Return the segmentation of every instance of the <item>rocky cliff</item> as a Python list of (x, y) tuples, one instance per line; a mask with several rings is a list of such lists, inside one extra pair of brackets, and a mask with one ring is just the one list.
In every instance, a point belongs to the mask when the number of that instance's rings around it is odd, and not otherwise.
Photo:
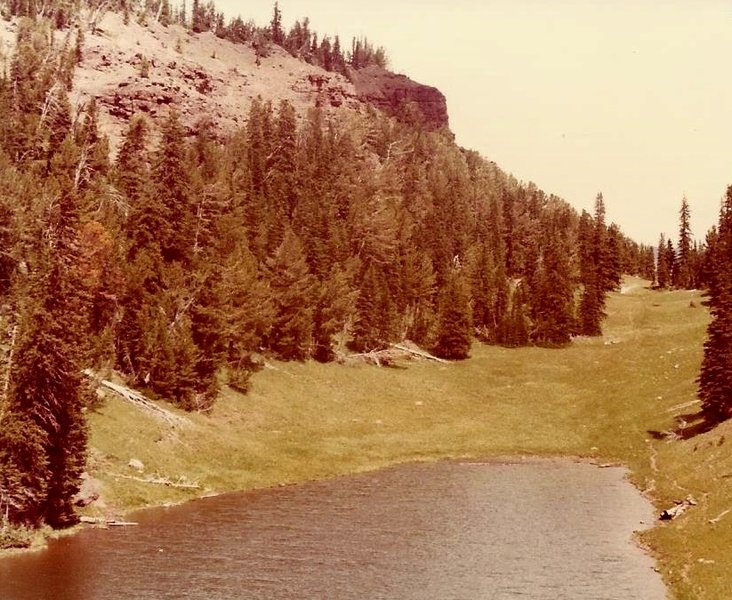
[(412, 103), (417, 106), (424, 122), (429, 129), (437, 129), (448, 126), (448, 114), (445, 96), (436, 88), (418, 83), (401, 74), (396, 74), (376, 66), (372, 66), (352, 72), (351, 79), (355, 87), (356, 93), (359, 99), (377, 106), (389, 114), (397, 116), (403, 116), (405, 112), (405, 105)]

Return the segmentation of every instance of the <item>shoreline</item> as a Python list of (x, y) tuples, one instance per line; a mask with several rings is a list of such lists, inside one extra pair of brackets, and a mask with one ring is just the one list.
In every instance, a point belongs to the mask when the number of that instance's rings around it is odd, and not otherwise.
[[(108, 518), (115, 521), (132, 517), (138, 512), (179, 507), (189, 503), (230, 494), (241, 494), (261, 490), (274, 490), (285, 487), (299, 486), (317, 482), (351, 477), (365, 473), (376, 473), (383, 470), (414, 464), (428, 464), (449, 463), (482, 466), (502, 466), (532, 464), (561, 463), (588, 464), (599, 468), (617, 468), (625, 471), (624, 478), (653, 508), (655, 517), (656, 508), (652, 498), (634, 484), (630, 478), (631, 472), (630, 468), (618, 461), (604, 462), (599, 457), (576, 455), (560, 455), (519, 454), (517, 455), (500, 455), (484, 457), (447, 457), (430, 459), (401, 461), (371, 469), (363, 469), (322, 478), (314, 478), (296, 482), (284, 482), (269, 486), (214, 491), (206, 490), (201, 494), (180, 501), (140, 506), (133, 506), (111, 512), (116, 516)], [(108, 529), (112, 526), (105, 521), (106, 517), (86, 517), (104, 519), (97, 523), (82, 521), (71, 527), (61, 530), (55, 530), (45, 527), (37, 532), (30, 547), (0, 549), (0, 560), (10, 557), (44, 551), (52, 541), (63, 537), (75, 535), (89, 528)], [(646, 528), (633, 533), (632, 540), (640, 549), (655, 561), (660, 560), (654, 550), (639, 539), (638, 533), (655, 527), (655, 521)]]
[[(624, 468), (635, 489), (654, 506), (656, 515), (692, 494), (700, 503), (672, 521), (657, 521), (634, 537), (654, 560), (672, 597), (711, 600), (726, 596), (732, 577), (723, 566), (732, 562), (732, 519), (718, 519), (730, 507), (724, 476), (732, 470), (732, 456), (724, 438), (732, 439), (732, 421), (689, 440), (669, 438), (665, 432), (673, 432), (679, 410), (694, 394), (708, 312), (690, 307), (690, 294), (683, 292), (611, 294), (605, 336), (555, 350), (536, 348), (508, 349), (474, 343), (469, 360), (442, 366), (412, 359), (397, 369), (313, 363), (279, 363), (254, 375), (250, 392), (244, 396), (224, 386), (211, 414), (186, 414), (186, 427), (173, 427), (111, 395), (90, 415), (89, 475), (100, 481), (104, 507), (84, 509), (80, 514), (121, 518), (141, 509), (171, 506), (210, 495), (279, 487), (361, 473), (412, 462), (461, 461), (493, 464), (562, 459)], [(198, 484), (201, 489), (183, 490), (133, 480), (144, 478)], [(144, 464), (144, 471), (133, 470), (128, 464), (134, 457)]]

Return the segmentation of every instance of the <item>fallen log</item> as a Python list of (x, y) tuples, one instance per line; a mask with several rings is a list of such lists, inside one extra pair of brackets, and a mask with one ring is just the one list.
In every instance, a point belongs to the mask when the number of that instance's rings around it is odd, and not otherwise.
[(710, 521), (707, 521), (711, 524), (715, 524), (719, 522), (722, 518), (731, 512), (732, 512), (732, 509), (727, 509), (721, 513), (716, 517), (708, 520)]
[(79, 519), (81, 523), (96, 525), (111, 526), (117, 527), (128, 526), (136, 526), (139, 524), (137, 522), (127, 521), (121, 521), (114, 519), (109, 519), (102, 517), (93, 517), (83, 516)]
[(368, 352), (346, 355), (343, 360), (354, 360), (361, 361), (381, 367), (384, 366), (389, 367), (394, 365), (394, 359), (393, 352), (387, 348), (383, 350), (373, 350)]
[(84, 374), (97, 380), (99, 385), (112, 391), (127, 401), (158, 418), (165, 421), (172, 426), (190, 425), (190, 421), (184, 417), (177, 415), (171, 411), (162, 407), (150, 400), (140, 393), (128, 387), (106, 380), (97, 378), (93, 371), (85, 369)]
[(201, 489), (200, 485), (186, 481), (181, 478), (177, 481), (173, 481), (167, 478), (161, 477), (151, 477), (145, 478), (139, 477), (116, 473), (113, 473), (112, 476), (147, 484), (160, 485), (168, 487), (184, 489)]
[(441, 363), (442, 364), (449, 364), (449, 361), (435, 356), (427, 352), (407, 347), (400, 344), (391, 344), (391, 347), (416, 356)]
[(659, 516), (659, 520), (671, 520), (678, 517), (685, 512), (691, 507), (697, 504), (696, 500), (692, 496), (688, 496), (685, 500), (676, 502), (676, 505), (662, 511)]

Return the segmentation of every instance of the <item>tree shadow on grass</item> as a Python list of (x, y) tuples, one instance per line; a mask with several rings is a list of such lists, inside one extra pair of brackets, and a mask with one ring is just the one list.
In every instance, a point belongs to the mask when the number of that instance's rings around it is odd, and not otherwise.
[(647, 431), (655, 440), (665, 440), (678, 439), (687, 440), (708, 432), (715, 428), (720, 423), (715, 420), (708, 420), (701, 411), (677, 415), (675, 418), (675, 427), (664, 431), (652, 430)]

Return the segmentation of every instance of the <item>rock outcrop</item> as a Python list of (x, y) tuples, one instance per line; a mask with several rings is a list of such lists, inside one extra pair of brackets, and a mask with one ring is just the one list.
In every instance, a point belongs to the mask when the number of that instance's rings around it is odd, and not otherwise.
[(393, 73), (376, 66), (370, 66), (351, 73), (351, 79), (355, 87), (357, 97), (361, 100), (375, 105), (391, 115), (401, 117), (405, 116), (405, 106), (412, 103), (418, 107), (425, 124), (430, 129), (439, 129), (449, 125), (446, 97), (436, 88), (418, 83), (403, 75)]

